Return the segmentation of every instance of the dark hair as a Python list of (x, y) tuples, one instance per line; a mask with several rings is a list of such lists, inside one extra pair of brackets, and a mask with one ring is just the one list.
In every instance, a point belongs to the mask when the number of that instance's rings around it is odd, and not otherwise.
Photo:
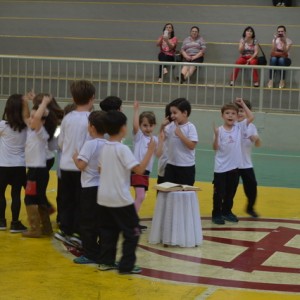
[(123, 126), (127, 124), (127, 118), (124, 113), (123, 113), (119, 111), (110, 111), (106, 113), (105, 118), (105, 131), (110, 135), (117, 135), (120, 131)]
[(200, 28), (197, 26), (192, 26), (190, 30), (190, 32), (194, 29), (195, 29), (199, 32), (198, 33), (200, 32)]
[(170, 38), (173, 38), (175, 35), (174, 27), (172, 23), (167, 23), (164, 25), (163, 32), (165, 31), (167, 26), (170, 25), (172, 26), (172, 31), (170, 33)]
[(191, 106), (188, 100), (184, 98), (178, 98), (174, 100), (169, 104), (169, 108), (174, 107), (175, 107), (182, 112), (187, 112), (187, 116), (189, 116), (191, 112)]
[(90, 124), (90, 125), (94, 126), (98, 134), (102, 134), (106, 133), (105, 126), (105, 120), (106, 112), (102, 111), (94, 111), (89, 114), (88, 120)]
[[(52, 96), (52, 100), (47, 106), (47, 110), (48, 108), (49, 112), (47, 116), (41, 119), (45, 120), (44, 126), (49, 136), (49, 141), (53, 138), (55, 131), (57, 127), (61, 122), (62, 119), (64, 115), (64, 112), (60, 107), (56, 101)], [(35, 96), (33, 100), (33, 110), (37, 110), (42, 101), (44, 96), (50, 96), (49, 94), (41, 93)]]
[(173, 122), (172, 121), (171, 117), (170, 104), (167, 104), (165, 107), (165, 117), (168, 118), (169, 122)]
[(84, 105), (88, 104), (91, 99), (95, 96), (95, 89), (94, 85), (90, 82), (85, 80), (81, 80), (77, 81), (73, 81), (70, 87), (71, 94), (76, 105)]
[(286, 31), (286, 27), (284, 25), (280, 25), (277, 27), (277, 31), (279, 28), (283, 28), (285, 33)]
[(156, 117), (154, 113), (155, 112), (149, 111), (144, 111), (146, 112), (142, 112), (139, 116), (139, 124), (141, 124), (142, 123), (144, 118), (146, 118), (148, 121), (150, 125), (156, 125)]
[(26, 129), (26, 123), (24, 122), (23, 115), (23, 95), (21, 94), (13, 94), (7, 99), (2, 119), (6, 121), (6, 125), (7, 123), (14, 131), (18, 131), (21, 132), (25, 127)]
[(107, 112), (111, 110), (115, 110), (119, 111), (120, 110), (122, 105), (122, 101), (119, 97), (115, 96), (108, 96), (99, 103), (100, 109)]
[(230, 103), (223, 105), (221, 109), (221, 113), (223, 114), (226, 110), (235, 110), (238, 114), (238, 106), (234, 103)]
[(242, 36), (244, 39), (246, 35), (246, 31), (251, 30), (252, 32), (252, 37), (254, 40), (255, 36), (255, 32), (253, 28), (254, 27), (249, 26), (245, 28), (243, 32)]
[[(249, 100), (243, 99), (243, 101), (247, 107), (251, 110), (252, 108), (251, 102)], [(239, 107), (237, 108), (244, 108), (242, 106), (237, 103), (233, 103)]]

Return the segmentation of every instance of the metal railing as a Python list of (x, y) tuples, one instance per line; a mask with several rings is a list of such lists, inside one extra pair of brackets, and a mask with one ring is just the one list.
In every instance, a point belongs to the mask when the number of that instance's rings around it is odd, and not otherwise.
[[(259, 71), (260, 87), (253, 87), (252, 73), (253, 67), (246, 65), (239, 65), (240, 72), (239, 77), (234, 86), (229, 86), (230, 76), (236, 66), (232, 64), (214, 64), (208, 63), (198, 64), (196, 72), (184, 85), (179, 82), (181, 67), (187, 63), (164, 63), (168, 70), (168, 74), (163, 76), (163, 83), (158, 83), (158, 69), (161, 62), (148, 61), (115, 60), (68, 58), (36, 57), (14, 56), (1, 55), (0, 60), (0, 98), (4, 99), (14, 93), (23, 93), (33, 88), (37, 92), (45, 92), (53, 94), (60, 101), (67, 101), (71, 99), (69, 88), (71, 82), (80, 79), (90, 80), (96, 87), (96, 99), (102, 99), (109, 95), (117, 95), (125, 101), (131, 102), (136, 99), (145, 104), (164, 105), (177, 97), (186, 97), (192, 105), (201, 108), (217, 108), (237, 97), (243, 97), (251, 101), (254, 108), (259, 111), (280, 111), (296, 113), (300, 113), (300, 67), (284, 67), (254, 66)], [(280, 70), (286, 70), (286, 86), (282, 89), (278, 88), (279, 77), (283, 74)], [(270, 69), (274, 74), (274, 88), (266, 88)]]

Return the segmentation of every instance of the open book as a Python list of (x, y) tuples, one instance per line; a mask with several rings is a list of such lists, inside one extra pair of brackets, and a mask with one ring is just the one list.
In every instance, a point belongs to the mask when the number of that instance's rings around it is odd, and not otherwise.
[(198, 191), (202, 190), (200, 188), (195, 186), (185, 185), (168, 182), (163, 182), (165, 183), (158, 184), (153, 187), (155, 189), (159, 191), (167, 192), (178, 191)]

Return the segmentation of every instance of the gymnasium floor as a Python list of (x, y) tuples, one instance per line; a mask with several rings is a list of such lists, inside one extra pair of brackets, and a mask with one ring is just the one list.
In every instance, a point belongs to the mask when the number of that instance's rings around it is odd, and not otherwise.
[[(61, 299), (144, 299), (206, 299), (213, 300), (226, 299), (230, 300), (265, 299), (279, 300), (300, 299), (300, 211), (299, 207), (300, 189), (268, 187), (259, 187), (259, 194), (257, 210), (262, 216), (256, 220), (248, 218), (244, 213), (245, 199), (240, 186), (235, 201), (234, 211), (241, 217), (239, 224), (227, 224), (223, 227), (214, 226), (210, 221), (212, 187), (210, 183), (196, 182), (204, 190), (198, 193), (203, 227), (204, 243), (198, 248), (181, 248), (173, 247), (165, 248), (161, 245), (151, 245), (146, 242), (150, 229), (142, 235), (137, 253), (138, 263), (143, 269), (142, 275), (119, 275), (113, 271), (102, 272), (97, 270), (95, 265), (77, 265), (72, 262), (73, 256), (66, 251), (58, 241), (49, 238), (29, 239), (22, 238), (20, 234), (12, 234), (8, 232), (0, 231), (1, 252), (0, 275), (0, 299), (44, 300)], [(150, 227), (155, 203), (155, 192), (150, 189), (141, 211), (142, 222)], [(55, 174), (53, 170), (48, 188), (48, 195), (51, 202), (55, 204), (56, 186)], [(20, 218), (27, 224), (24, 206)], [(7, 208), (7, 220), (11, 219)], [(55, 228), (55, 216), (51, 216)]]

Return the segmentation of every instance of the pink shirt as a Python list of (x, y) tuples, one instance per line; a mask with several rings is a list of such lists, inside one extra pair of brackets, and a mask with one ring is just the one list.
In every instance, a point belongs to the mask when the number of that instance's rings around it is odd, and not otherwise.
[(160, 46), (161, 52), (165, 54), (165, 55), (174, 56), (176, 51), (176, 46), (178, 41), (176, 37), (172, 37), (174, 38), (169, 39), (169, 42), (174, 45), (174, 48), (170, 49), (170, 48), (166, 42), (162, 39), (162, 42)]

